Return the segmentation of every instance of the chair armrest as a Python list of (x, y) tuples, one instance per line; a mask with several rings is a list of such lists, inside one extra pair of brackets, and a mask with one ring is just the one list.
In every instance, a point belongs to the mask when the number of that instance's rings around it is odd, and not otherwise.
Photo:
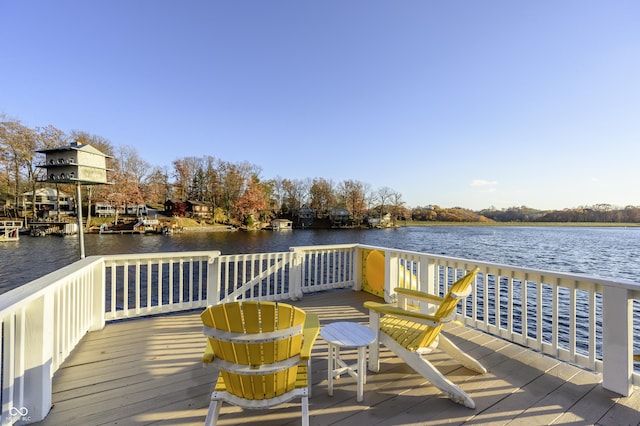
[(413, 299), (430, 301), (440, 303), (445, 299), (442, 297), (419, 291), (403, 288), (397, 288), (393, 290), (399, 294), (407, 296)]
[(437, 325), (442, 322), (441, 318), (431, 315), (424, 314), (416, 311), (410, 311), (396, 307), (391, 305), (368, 301), (364, 303), (364, 307), (382, 314), (388, 314), (429, 325)]
[(306, 313), (305, 322), (303, 328), (303, 342), (300, 355), (301, 359), (306, 360), (311, 359), (311, 353), (313, 345), (319, 334), (320, 329), (320, 325), (318, 315), (313, 313)]

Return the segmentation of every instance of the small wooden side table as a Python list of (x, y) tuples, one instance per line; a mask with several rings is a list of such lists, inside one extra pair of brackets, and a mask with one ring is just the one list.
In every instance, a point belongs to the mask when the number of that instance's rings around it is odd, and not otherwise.
[[(329, 343), (328, 370), (328, 395), (333, 396), (333, 383), (335, 378), (339, 378), (342, 374), (347, 373), (357, 379), (357, 402), (363, 402), (363, 388), (366, 381), (366, 352), (367, 346), (374, 342), (376, 338), (376, 333), (368, 327), (354, 322), (336, 322), (323, 327), (319, 334)], [(353, 347), (357, 348), (358, 354), (357, 363), (349, 365), (340, 358), (340, 347)]]

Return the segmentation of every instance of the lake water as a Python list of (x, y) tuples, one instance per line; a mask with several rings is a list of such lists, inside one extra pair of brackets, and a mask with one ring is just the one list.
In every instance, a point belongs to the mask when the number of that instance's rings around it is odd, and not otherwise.
[[(517, 227), (436, 226), (432, 227), (410, 227), (382, 230), (295, 230), (288, 232), (241, 232), (183, 233), (170, 236), (158, 235), (85, 235), (85, 255), (211, 250), (219, 250), (224, 254), (237, 254), (286, 251), (293, 246), (356, 243), (416, 251), (539, 269), (594, 275), (607, 278), (622, 279), (640, 282), (640, 228), (578, 227)], [(18, 242), (0, 242), (0, 294), (58, 269), (79, 259), (78, 236), (37, 238), (23, 235)]]

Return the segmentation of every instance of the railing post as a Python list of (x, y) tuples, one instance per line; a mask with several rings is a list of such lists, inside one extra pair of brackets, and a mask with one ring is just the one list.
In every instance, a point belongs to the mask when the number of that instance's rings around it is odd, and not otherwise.
[(216, 252), (209, 256), (207, 264), (208, 268), (207, 273), (207, 306), (217, 305), (220, 300), (220, 252)]
[(298, 248), (293, 247), (289, 250), (293, 251), (291, 254), (292, 258), (290, 264), (291, 266), (289, 270), (289, 294), (292, 300), (298, 300), (302, 299), (303, 295), (302, 283), (303, 281), (302, 275), (303, 271), (302, 265), (304, 261), (304, 253)]
[(420, 258), (420, 267), (419, 286), (419, 290), (426, 293), (433, 294), (437, 294), (436, 275), (436, 267), (434, 262), (431, 262), (429, 257), (423, 255)]
[(603, 387), (624, 396), (629, 396), (632, 392), (633, 356), (633, 318), (632, 301), (629, 296), (629, 291), (623, 287), (604, 286), (603, 293)]
[(37, 300), (27, 306), (24, 313), (25, 329), (25, 342), (24, 365), (24, 381), (25, 387), (23, 408), (28, 410), (28, 416), (32, 422), (43, 420), (51, 408), (52, 396), (52, 365), (53, 355), (54, 317), (54, 296), (52, 292), (48, 292)]
[(91, 324), (88, 331), (102, 330), (105, 325), (106, 304), (105, 299), (106, 292), (105, 273), (106, 269), (104, 259), (102, 257), (102, 261), (94, 265), (91, 272), (92, 290)]
[[(398, 255), (393, 255), (389, 250), (385, 250), (385, 265), (384, 272), (385, 270), (384, 285), (384, 298), (386, 303), (393, 303), (395, 299), (395, 289), (397, 286), (398, 268), (397, 263)], [(393, 282), (391, 277), (394, 277)]]
[(353, 288), (354, 291), (361, 291), (363, 284), (363, 249), (360, 247), (355, 247), (352, 252), (353, 254), (352, 271), (354, 279), (354, 283)]

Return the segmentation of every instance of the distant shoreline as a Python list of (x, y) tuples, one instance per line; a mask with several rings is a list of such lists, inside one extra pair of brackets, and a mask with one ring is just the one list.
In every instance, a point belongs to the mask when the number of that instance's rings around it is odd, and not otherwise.
[(608, 227), (620, 227), (624, 228), (633, 227), (640, 227), (640, 223), (611, 223), (589, 222), (465, 222), (411, 221), (399, 221), (398, 226), (477, 226), (481, 227), (496, 226), (516, 226), (539, 227)]
[[(621, 228), (640, 228), (640, 223), (609, 223), (587, 222), (582, 223), (578, 222), (463, 222), (423, 221), (398, 221), (395, 228), (404, 227), (453, 227), (458, 226), (481, 227), (605, 227), (612, 228), (616, 227)], [(203, 225), (201, 226), (186, 226), (179, 228), (179, 232), (235, 232), (239, 229), (228, 225)], [(394, 229), (392, 227), (387, 229)]]

